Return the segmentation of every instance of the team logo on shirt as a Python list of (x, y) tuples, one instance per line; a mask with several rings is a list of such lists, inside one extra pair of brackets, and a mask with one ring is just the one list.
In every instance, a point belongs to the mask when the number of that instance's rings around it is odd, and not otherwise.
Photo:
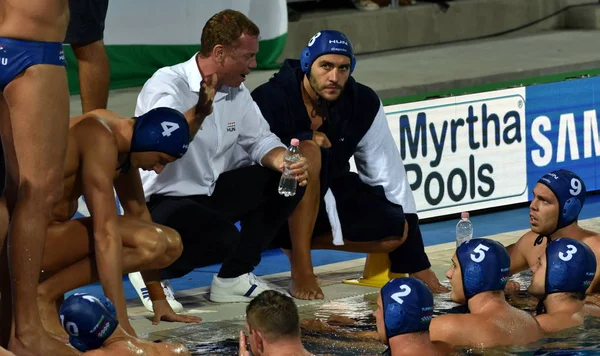
[(227, 132), (232, 132), (236, 131), (235, 122), (229, 122), (227, 125)]

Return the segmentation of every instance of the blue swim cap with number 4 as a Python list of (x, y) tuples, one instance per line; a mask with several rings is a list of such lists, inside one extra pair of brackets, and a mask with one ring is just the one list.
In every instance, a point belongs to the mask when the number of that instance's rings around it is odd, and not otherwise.
[(177, 110), (165, 107), (160, 107), (151, 110), (135, 119), (135, 123), (130, 152), (162, 152), (176, 158), (181, 158), (188, 150), (190, 138), (190, 130), (189, 125), (183, 114)]
[(456, 253), (459, 264), (460, 264), (464, 293), (467, 300), (477, 294), (487, 291), (503, 290), (509, 277), (510, 262), (510, 258), (504, 246), (498, 242), (490, 239), (482, 238), (477, 238), (462, 243), (457, 249)]
[(548, 243), (546, 250), (546, 259), (545, 294), (564, 292), (585, 293), (588, 288), (594, 279), (597, 263), (594, 253), (586, 244), (577, 240), (569, 238), (560, 238)]
[(433, 294), (426, 284), (414, 277), (393, 279), (384, 285), (381, 290), (382, 305), (386, 336), (389, 339), (398, 335), (429, 330), (429, 326), (433, 315)]

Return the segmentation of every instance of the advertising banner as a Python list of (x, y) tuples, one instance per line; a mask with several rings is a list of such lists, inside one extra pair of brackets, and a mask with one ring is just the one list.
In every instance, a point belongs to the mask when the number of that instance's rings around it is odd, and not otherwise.
[(525, 103), (526, 99), (525, 87), (492, 92), (445, 98), (385, 107), (389, 126), (400, 151), (415, 198), (420, 217), (424, 218), (523, 202), (527, 200), (526, 131)]
[(526, 111), (527, 117), (527, 180), (529, 188), (533, 188), (537, 181), (543, 174), (561, 168), (570, 170), (578, 174), (584, 181), (588, 191), (600, 190), (600, 141), (598, 125), (598, 115), (600, 108), (600, 78), (595, 77), (528, 87)]

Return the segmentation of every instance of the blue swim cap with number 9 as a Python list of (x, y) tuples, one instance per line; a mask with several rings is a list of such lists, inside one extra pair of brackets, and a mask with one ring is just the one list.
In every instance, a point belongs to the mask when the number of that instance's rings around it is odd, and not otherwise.
[(595, 275), (597, 263), (594, 253), (586, 244), (577, 240), (569, 238), (560, 238), (548, 243), (546, 250), (546, 259), (545, 294), (564, 292), (585, 293), (588, 288), (591, 284)]
[(384, 285), (381, 290), (382, 305), (386, 336), (389, 339), (398, 335), (429, 330), (429, 326), (433, 315), (433, 294), (426, 284), (415, 278), (394, 278)]
[(487, 291), (503, 290), (509, 277), (510, 262), (510, 258), (504, 246), (498, 242), (490, 239), (482, 238), (477, 238), (462, 243), (457, 249), (456, 254), (461, 270), (464, 293), (467, 300), (477, 294)]
[(188, 150), (190, 138), (190, 130), (189, 125), (183, 114), (175, 109), (164, 107), (159, 107), (149, 111), (135, 119), (134, 128), (130, 152), (162, 152), (176, 158), (181, 158)]
[(559, 208), (558, 224), (554, 232), (573, 223), (577, 220), (585, 201), (586, 193), (586, 188), (582, 179), (576, 173), (562, 169), (545, 174), (537, 182), (545, 185), (551, 190), (558, 200)]

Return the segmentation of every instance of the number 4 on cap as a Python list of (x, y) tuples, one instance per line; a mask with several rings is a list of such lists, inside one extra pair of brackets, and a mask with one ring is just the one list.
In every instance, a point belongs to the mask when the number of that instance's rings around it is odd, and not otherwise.
[(172, 132), (176, 131), (179, 127), (180, 126), (176, 123), (164, 121), (162, 123), (161, 121), (161, 126), (163, 129), (162, 135), (166, 137), (168, 137), (170, 136)]

